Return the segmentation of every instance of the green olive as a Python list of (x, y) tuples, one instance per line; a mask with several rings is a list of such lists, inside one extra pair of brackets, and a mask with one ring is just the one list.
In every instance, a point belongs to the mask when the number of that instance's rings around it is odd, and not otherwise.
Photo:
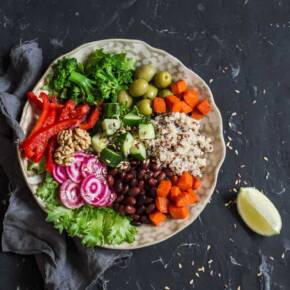
[(129, 91), (130, 95), (132, 95), (134, 97), (139, 97), (143, 95), (147, 92), (148, 86), (148, 82), (146, 80), (142, 79), (135, 79), (131, 85), (130, 84)]
[(118, 95), (118, 102), (123, 105), (126, 105), (127, 107), (131, 107), (133, 102), (133, 100), (131, 96), (124, 90), (121, 90)]
[(173, 94), (170, 90), (166, 89), (162, 89), (158, 94), (158, 96), (165, 98), (167, 96), (173, 95)]
[(137, 68), (135, 72), (135, 79), (139, 79), (140, 78), (145, 80), (149, 82), (151, 81), (154, 76), (156, 72), (156, 68), (151, 64), (146, 64), (148, 65), (143, 65)]
[(168, 87), (171, 83), (172, 82), (172, 78), (171, 74), (167, 71), (161, 71), (157, 73), (154, 78), (155, 85), (159, 88), (164, 88)]
[(151, 101), (148, 99), (144, 99), (142, 100), (137, 103), (137, 107), (138, 107), (140, 113), (146, 116), (148, 116), (152, 115), (153, 110), (152, 112)]
[(156, 87), (150, 84), (149, 83), (147, 91), (143, 97), (152, 100), (157, 96), (158, 90)]

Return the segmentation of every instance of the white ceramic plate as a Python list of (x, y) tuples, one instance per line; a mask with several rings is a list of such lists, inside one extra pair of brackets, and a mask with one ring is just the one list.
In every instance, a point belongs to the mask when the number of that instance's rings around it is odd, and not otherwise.
[[(171, 237), (185, 228), (195, 221), (210, 200), (215, 187), (219, 170), (225, 157), (225, 146), (223, 137), (222, 120), (221, 115), (216, 105), (211, 91), (203, 79), (183, 64), (177, 58), (162, 50), (154, 48), (142, 41), (137, 40), (119, 39), (108, 39), (85, 44), (62, 56), (57, 59), (64, 57), (74, 57), (81, 61), (85, 60), (88, 55), (95, 49), (102, 48), (107, 51), (114, 52), (125, 52), (130, 57), (136, 59), (137, 65), (151, 63), (161, 70), (168, 70), (173, 76), (175, 80), (181, 79), (185, 79), (190, 86), (198, 87), (203, 97), (207, 98), (212, 105), (213, 110), (207, 117), (202, 120), (202, 132), (212, 138), (214, 150), (209, 154), (208, 163), (202, 181), (202, 187), (199, 191), (200, 198), (200, 202), (191, 208), (191, 212), (190, 217), (186, 220), (172, 220), (168, 219), (164, 224), (158, 227), (143, 225), (139, 227), (135, 242), (131, 244), (124, 243), (118, 246), (104, 245), (105, 248), (122, 249), (133, 249), (140, 248), (158, 243)], [(41, 207), (45, 210), (42, 202), (35, 194), (36, 189), (41, 180), (38, 176), (30, 176), (26, 169), (27, 162), (18, 152), (18, 156), (25, 179), (33, 195)], [(24, 108), (20, 124), (26, 134), (33, 122), (34, 112), (28, 101)], [(40, 91), (46, 77), (51, 71), (51, 64), (33, 90), (37, 95)]]

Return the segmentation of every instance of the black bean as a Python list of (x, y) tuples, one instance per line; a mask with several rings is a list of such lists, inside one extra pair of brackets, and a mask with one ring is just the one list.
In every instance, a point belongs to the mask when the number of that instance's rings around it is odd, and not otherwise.
[(166, 174), (163, 172), (161, 172), (158, 177), (158, 179), (157, 177), (158, 183), (159, 183), (166, 178)]
[(118, 170), (119, 169), (115, 168), (111, 170), (110, 173), (110, 174), (114, 176), (118, 174)]
[(165, 168), (164, 171), (167, 177), (169, 177), (169, 178), (173, 176), (173, 172), (168, 168)]
[(144, 205), (139, 205), (141, 206), (138, 206), (137, 210), (137, 214), (139, 214), (139, 215), (145, 212), (146, 208)]
[(150, 190), (150, 195), (151, 197), (155, 197), (156, 195), (156, 188), (154, 187), (153, 186)]
[(145, 195), (140, 195), (142, 196), (138, 196), (137, 205), (139, 205), (139, 206), (144, 204), (146, 200), (146, 199)]
[(132, 187), (136, 186), (138, 182), (137, 179), (136, 180), (135, 178), (131, 180), (130, 185)]
[(109, 187), (113, 187), (114, 185), (114, 181), (115, 183), (114, 177), (111, 175), (107, 175), (107, 182), (109, 186)]
[(132, 196), (136, 196), (140, 193), (140, 189), (139, 188), (135, 186), (136, 187), (132, 187), (129, 191), (129, 195)]
[(123, 180), (125, 178), (126, 174), (125, 170), (124, 172), (123, 170), (121, 174), (121, 179)]
[(134, 215), (131, 215), (131, 217), (134, 221), (138, 221), (140, 219), (140, 215), (136, 214), (132, 214)]
[(116, 202), (118, 203), (124, 200), (124, 195), (122, 194), (118, 196), (117, 195)]
[(144, 187), (144, 183), (145, 185), (144, 180), (140, 180), (138, 184), (138, 186), (140, 189), (141, 191)]
[(130, 196), (125, 199), (125, 203), (132, 206), (136, 204), (136, 199), (132, 196)]
[(144, 195), (142, 196), (146, 195), (146, 190), (144, 189), (142, 189), (139, 194), (140, 195)]
[(157, 184), (157, 180), (153, 178), (151, 178), (148, 180), (148, 184), (151, 186), (155, 186)]
[(148, 205), (146, 209), (146, 213), (148, 214), (152, 213), (155, 209), (155, 205), (156, 204), (152, 203)]
[(143, 215), (145, 216), (141, 216), (140, 221), (145, 224), (150, 224), (150, 221), (147, 216)]
[(128, 193), (129, 189), (129, 185), (128, 184), (123, 187), (123, 192), (124, 194)]
[(150, 197), (146, 197), (145, 202), (147, 204), (151, 204), (154, 200), (154, 199)]
[(132, 180), (134, 177), (134, 175), (130, 172), (126, 174), (125, 179), (128, 181)]
[(121, 180), (117, 180), (115, 183), (115, 189), (118, 193), (122, 192), (123, 188), (123, 184)]
[(143, 178), (145, 176), (146, 172), (146, 171), (147, 170), (144, 169), (140, 170), (140, 172), (138, 174), (139, 177)]
[(133, 214), (135, 214), (136, 210), (135, 207), (129, 205), (128, 204), (125, 208), (126, 213), (130, 215)]
[(115, 202), (112, 207), (114, 208), (112, 209), (116, 209), (114, 210), (118, 211), (120, 206), (119, 203)]

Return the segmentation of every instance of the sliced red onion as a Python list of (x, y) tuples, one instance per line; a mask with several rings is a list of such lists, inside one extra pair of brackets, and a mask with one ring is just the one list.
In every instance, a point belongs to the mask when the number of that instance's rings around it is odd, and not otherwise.
[(106, 181), (103, 179), (96, 178), (95, 174), (90, 174), (92, 175), (89, 175), (82, 181), (80, 189), (80, 193), (83, 199), (89, 204), (96, 206), (100, 206), (104, 201), (105, 200), (107, 200), (109, 193), (108, 187)]
[(84, 203), (84, 202), (81, 196), (80, 197), (79, 186), (78, 184), (73, 182), (69, 179), (68, 179), (64, 182), (63, 182), (60, 188), (60, 199), (63, 205), (68, 208), (73, 209), (75, 209), (80, 207), (85, 204)]
[(67, 171), (66, 173), (66, 168), (63, 166), (58, 165), (54, 165), (53, 168), (52, 174), (54, 179), (59, 183), (61, 184), (67, 180), (68, 178)]

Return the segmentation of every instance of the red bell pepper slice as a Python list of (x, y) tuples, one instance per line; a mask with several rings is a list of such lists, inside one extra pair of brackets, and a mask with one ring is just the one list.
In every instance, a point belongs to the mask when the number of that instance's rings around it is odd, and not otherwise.
[(70, 115), (71, 113), (74, 109), (76, 105), (74, 101), (70, 100), (68, 100), (65, 104), (60, 114), (59, 119), (58, 121), (62, 121), (70, 118)]
[(54, 165), (54, 160), (53, 156), (54, 152), (57, 142), (56, 136), (54, 136), (49, 140), (46, 153), (46, 169), (51, 173), (52, 173)]
[(41, 113), (35, 124), (30, 133), (29, 136), (32, 136), (33, 134), (41, 129), (47, 118), (49, 111), (50, 105), (48, 97), (46, 94), (43, 94), (42, 96), (43, 104)]
[(88, 130), (94, 127), (97, 122), (99, 119), (101, 110), (100, 107), (96, 107), (92, 112), (89, 117), (87, 121), (86, 121), (81, 124), (80, 123), (80, 128), (84, 130)]
[[(37, 109), (42, 110), (43, 104), (43, 103), (40, 98), (38, 98), (32, 91), (28, 91), (30, 92), (27, 92), (27, 97), (30, 103), (34, 105)], [(57, 100), (58, 99), (54, 96), (52, 96), (51, 99), (51, 104), (49, 105), (55, 104), (54, 107), (55, 105), (57, 109), (62, 109), (63, 107), (63, 105), (58, 103)], [(42, 96), (42, 94), (46, 94), (43, 92), (42, 93), (41, 91), (40, 96)]]
[(86, 104), (82, 104), (84, 105), (80, 105), (75, 108), (76, 109), (71, 112), (70, 118), (78, 118), (82, 120), (84, 119), (90, 110), (90, 106)]
[(55, 123), (57, 117), (56, 104), (52, 103), (51, 102), (49, 112), (45, 121), (42, 127), (43, 128), (45, 128)]
[[(60, 131), (68, 129), (72, 127), (77, 126), (79, 125), (80, 121), (79, 119), (68, 119), (70, 120), (65, 120), (52, 125), (46, 128), (44, 128), (40, 130), (35, 134), (33, 136), (29, 137), (23, 141), (20, 147), (20, 148), (24, 150), (25, 152), (25, 156), (30, 157), (35, 162), (39, 162), (43, 156), (48, 143), (49, 139), (55, 135), (57, 135)], [(32, 153), (33, 150), (33, 155)]]

